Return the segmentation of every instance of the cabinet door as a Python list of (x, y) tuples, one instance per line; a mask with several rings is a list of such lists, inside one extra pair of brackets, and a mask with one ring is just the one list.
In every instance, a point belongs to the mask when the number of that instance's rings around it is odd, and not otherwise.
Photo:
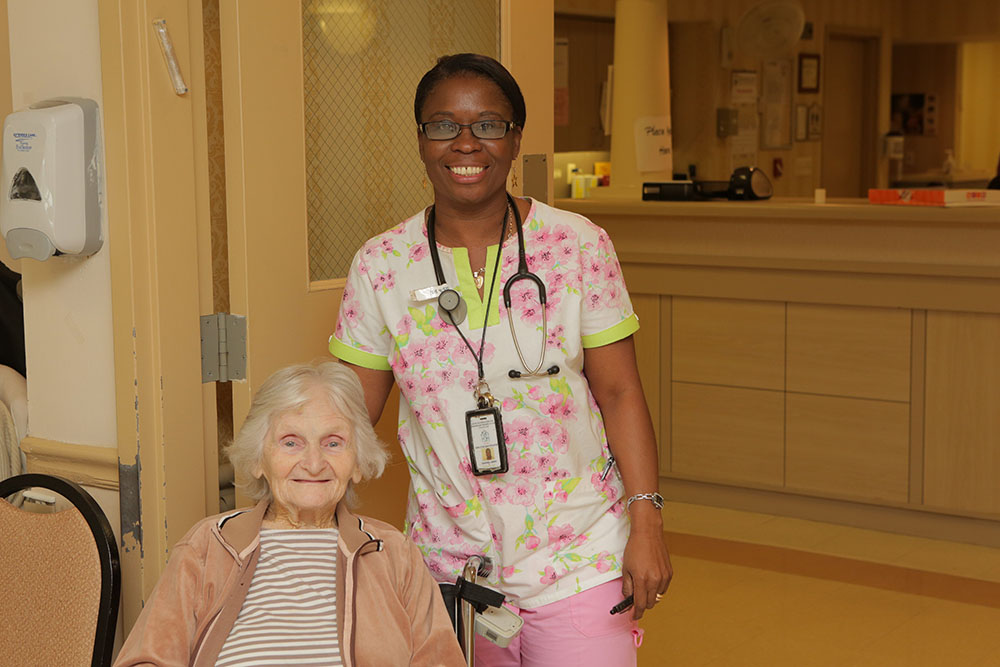
[(786, 487), (791, 490), (818, 493), (865, 501), (884, 501), (905, 503), (908, 498), (909, 466), (909, 405), (904, 403), (788, 393), (786, 405)]
[(899, 309), (802, 304), (788, 304), (787, 337), (787, 390), (808, 393), (909, 402), (910, 389), (911, 310)]
[(924, 503), (933, 507), (980, 513), (1000, 514), (1000, 410), (1000, 315), (941, 312), (931, 312), (927, 316)]
[(783, 430), (784, 396), (781, 392), (683, 383), (674, 382), (673, 386), (672, 425), (672, 473), (711, 480), (777, 487), (783, 485)]
[(784, 389), (785, 319), (785, 307), (784, 303), (715, 299), (687, 298), (674, 297), (673, 302), (673, 363), (672, 377), (677, 381), (780, 390)]

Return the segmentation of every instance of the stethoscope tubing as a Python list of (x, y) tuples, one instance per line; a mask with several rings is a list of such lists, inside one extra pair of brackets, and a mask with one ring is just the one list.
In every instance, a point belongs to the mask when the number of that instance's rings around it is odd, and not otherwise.
[[(536, 377), (557, 374), (560, 370), (555, 364), (542, 373), (547, 336), (547, 298), (545, 285), (538, 275), (528, 270), (522, 221), (518, 207), (510, 193), (506, 193), (509, 206), (513, 213), (518, 242), (518, 270), (506, 280), (503, 289), (503, 301), (508, 313), (508, 320), (513, 341), (520, 361), (526, 372), (510, 371), (509, 377), (514, 378)], [(528, 280), (534, 283), (538, 291), (539, 302), (542, 312), (542, 326), (543, 336), (538, 362), (533, 370), (529, 369), (520, 347), (511, 312), (512, 299), (511, 292), (513, 286), (520, 280)], [(434, 219), (434, 210), (433, 205), (428, 214), (427, 230), (429, 247), (436, 280), (440, 286), (446, 283), (437, 248)], [(502, 241), (497, 254), (502, 253)], [(442, 307), (439, 295), (439, 307)]]

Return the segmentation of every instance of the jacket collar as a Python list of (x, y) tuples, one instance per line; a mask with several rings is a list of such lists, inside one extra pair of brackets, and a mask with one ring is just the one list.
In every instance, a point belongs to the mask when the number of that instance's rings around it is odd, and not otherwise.
[[(259, 540), (260, 529), (267, 509), (270, 504), (270, 499), (264, 499), (251, 508), (246, 508), (227, 513), (220, 516), (213, 527), (213, 531), (238, 560), (242, 561), (248, 548), (255, 548)], [(341, 544), (350, 555), (365, 544), (378, 539), (366, 529), (362, 518), (352, 513), (343, 502), (337, 506), (336, 515)], [(377, 547), (381, 550), (381, 541)]]

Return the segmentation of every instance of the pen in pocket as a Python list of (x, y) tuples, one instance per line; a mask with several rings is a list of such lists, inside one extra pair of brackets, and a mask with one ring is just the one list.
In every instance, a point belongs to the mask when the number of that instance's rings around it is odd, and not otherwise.
[(609, 454), (609, 458), (600, 475), (599, 479), (603, 482), (606, 478), (610, 472), (615, 463), (615, 459), (614, 456)]
[(613, 615), (618, 614), (623, 612), (632, 606), (634, 602), (634, 598), (633, 595), (629, 595), (623, 600), (617, 604), (610, 610), (610, 614)]

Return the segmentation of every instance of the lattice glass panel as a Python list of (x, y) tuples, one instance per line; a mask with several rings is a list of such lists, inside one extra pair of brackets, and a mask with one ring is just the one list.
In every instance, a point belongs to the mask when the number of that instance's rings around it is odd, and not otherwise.
[(364, 241), (419, 211), (431, 201), (432, 189), (423, 185), (424, 171), (418, 155), (416, 129), (412, 111), (414, 91), (420, 78), (444, 53), (473, 52), (499, 57), (499, 0), (303, 0), (304, 92), (310, 275), (313, 281), (346, 277), (354, 253)]

